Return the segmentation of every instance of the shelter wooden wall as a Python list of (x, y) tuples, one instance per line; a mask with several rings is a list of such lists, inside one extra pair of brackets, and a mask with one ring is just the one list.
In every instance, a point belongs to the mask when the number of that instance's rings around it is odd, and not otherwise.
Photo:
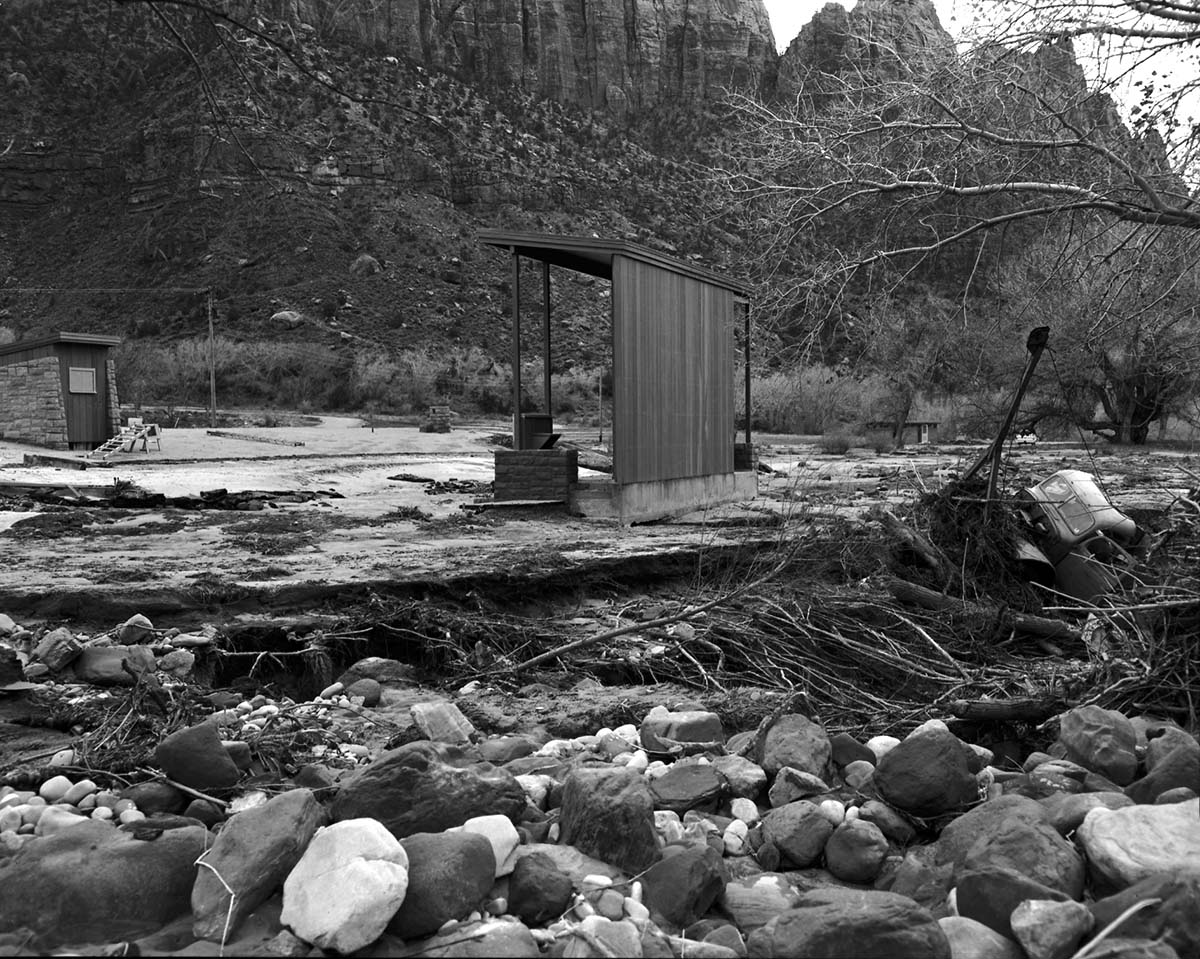
[[(62, 392), (68, 425), (68, 442), (81, 444), (102, 443), (111, 436), (106, 361), (109, 355), (109, 347), (65, 342), (56, 343), (62, 378)], [(69, 368), (91, 369), (95, 373), (95, 393), (72, 393), (69, 388)]]
[(736, 304), (732, 291), (626, 257), (613, 257), (614, 426), (614, 482), (621, 484), (733, 472), (734, 416), (732, 321)]

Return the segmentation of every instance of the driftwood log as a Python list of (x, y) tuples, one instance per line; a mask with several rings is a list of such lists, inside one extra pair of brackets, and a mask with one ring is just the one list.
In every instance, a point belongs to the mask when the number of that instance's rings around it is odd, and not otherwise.
[(1002, 700), (983, 699), (977, 700), (957, 700), (950, 703), (948, 708), (952, 715), (963, 720), (981, 722), (1025, 721), (1039, 723), (1065, 710), (1069, 704), (1061, 698), (1050, 696), (1043, 698), (1018, 698)]
[(970, 603), (898, 578), (893, 578), (888, 581), (889, 590), (897, 601), (935, 611), (946, 611), (991, 617), (1017, 632), (1048, 640), (1082, 641), (1082, 634), (1079, 630), (1059, 620)]

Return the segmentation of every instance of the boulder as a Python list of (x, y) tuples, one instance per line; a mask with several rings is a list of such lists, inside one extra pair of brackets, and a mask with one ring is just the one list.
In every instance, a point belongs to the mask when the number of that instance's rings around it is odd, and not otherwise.
[(937, 862), (949, 863), (956, 867), (961, 865), (972, 846), (982, 837), (991, 834), (1012, 818), (1030, 822), (1048, 822), (1048, 811), (1034, 799), (1017, 795), (1005, 795), (980, 804), (949, 823), (943, 828), (937, 843)]
[(146, 672), (153, 673), (157, 667), (155, 656), (147, 646), (114, 645), (98, 647), (85, 647), (74, 661), (73, 666), (77, 678), (80, 682), (102, 686), (133, 686), (137, 680), (137, 675)]
[(768, 776), (761, 766), (744, 757), (735, 755), (718, 756), (712, 760), (712, 765), (727, 781), (730, 794), (734, 797), (755, 799), (767, 785)]
[(641, 774), (622, 768), (580, 768), (571, 773), (564, 784), (563, 801), (560, 813), (561, 841), (575, 846), (581, 851), (628, 872), (641, 872), (658, 859), (658, 847), (654, 827), (654, 802), (649, 788)]
[(130, 645), (142, 643), (153, 639), (154, 628), (151, 620), (139, 613), (130, 617), (115, 630), (115, 636), (119, 643)]
[(491, 844), (482, 835), (466, 832), (431, 833), (410, 835), (401, 842), (407, 855), (409, 880), (407, 896), (388, 924), (388, 932), (406, 939), (415, 938), (432, 934), (448, 921), (462, 919), (478, 908), (494, 883), (496, 866)]
[[(1129, 785), (1124, 792), (1136, 803), (1153, 803), (1163, 793), (1171, 789), (1185, 787), (1200, 795), (1200, 743), (1189, 736), (1185, 739), (1180, 739), (1173, 748), (1157, 757), (1154, 766), (1145, 776)], [(1150, 740), (1153, 744), (1159, 740)]]
[(801, 800), (772, 810), (763, 818), (763, 839), (778, 848), (782, 856), (797, 868), (807, 868), (818, 861), (834, 828), (818, 806), (806, 800)]
[(1009, 869), (1075, 899), (1082, 898), (1085, 877), (1085, 865), (1074, 845), (1065, 839), (1047, 822), (1029, 822), (1015, 817), (998, 824), (990, 833), (983, 835), (973, 844), (962, 862), (963, 868), (976, 870)]
[(886, 838), (900, 846), (906, 846), (916, 838), (916, 830), (906, 818), (886, 804), (877, 800), (869, 800), (859, 807), (859, 817), (864, 821), (872, 823), (877, 826)]
[(937, 846), (925, 845), (909, 848), (900, 863), (891, 874), (887, 876), (884, 884), (877, 883), (877, 887), (911, 898), (929, 909), (942, 907), (953, 884), (954, 865), (936, 862)]
[(800, 894), (783, 876), (775, 873), (763, 873), (756, 876), (728, 881), (718, 899), (719, 906), (743, 932), (747, 933), (765, 924), (773, 918), (791, 908), (798, 902)]
[(83, 645), (67, 627), (59, 627), (45, 633), (31, 652), (30, 663), (40, 663), (52, 671), (58, 671), (71, 664), (83, 652)]
[(1147, 939), (1116, 936), (1105, 940), (1087, 952), (1088, 959), (1192, 959), (1188, 956), (1183, 956), (1164, 942)]
[(454, 827), (451, 831), (460, 831), (474, 833), (487, 839), (492, 848), (495, 861), (495, 879), (510, 874), (514, 868), (517, 848), (520, 844), (521, 837), (516, 828), (508, 817), (501, 815), (489, 815), (469, 819), (460, 827)]
[(1137, 737), (1133, 724), (1121, 713), (1093, 705), (1076, 707), (1061, 715), (1059, 741), (1065, 749), (1065, 757), (1101, 774), (1120, 786), (1125, 786), (1132, 782), (1136, 773), (1138, 762), (1135, 749)]
[(863, 959), (867, 957), (921, 957), (925, 959), (951, 959), (950, 945), (943, 931), (930, 913), (912, 900), (894, 893), (830, 888), (804, 893), (796, 905), (750, 934), (747, 944), (749, 956), (785, 959), (811, 959), (816, 956), (832, 959)]
[(1096, 879), (1118, 889), (1132, 885), (1156, 873), (1176, 873), (1195, 868), (1200, 859), (1200, 798), (1180, 803), (1150, 806), (1140, 805), (1115, 810), (1098, 808), (1088, 813), (1075, 835), (1088, 859), (1089, 867)]
[(544, 853), (534, 853), (519, 857), (509, 878), (508, 895), (509, 912), (531, 925), (541, 925), (560, 916), (571, 902), (573, 895), (572, 879), (559, 869), (552, 858)]
[(652, 914), (675, 926), (681, 927), (691, 924), (708, 912), (725, 887), (729, 877), (720, 854), (708, 846), (668, 846), (664, 851), (663, 858), (642, 875), (646, 905)]
[(130, 800), (137, 808), (148, 816), (160, 813), (175, 814), (182, 812), (188, 804), (188, 795), (170, 784), (151, 780), (146, 782), (134, 784), (120, 791), (120, 798)]
[(675, 812), (681, 816), (693, 809), (709, 812), (714, 811), (727, 785), (720, 773), (709, 764), (673, 764), (665, 774), (651, 781), (650, 788), (656, 810), (667, 810)]
[(521, 845), (517, 851), (517, 865), (525, 856), (542, 854), (549, 858), (560, 871), (567, 875), (575, 886), (583, 886), (585, 878), (592, 876), (605, 876), (616, 884), (630, 881), (628, 875), (618, 868), (583, 853), (573, 846), (536, 842)]
[(509, 761), (531, 755), (538, 748), (536, 743), (527, 736), (506, 736), (489, 739), (479, 743), (479, 750), (482, 759), (495, 765), (500, 766)]
[[(567, 959), (600, 959), (604, 957), (639, 957), (644, 955), (638, 928), (629, 922), (614, 921), (607, 917), (596, 915), (586, 917), (579, 925), (579, 934), (568, 938), (562, 955)], [(700, 952), (692, 953), (688, 955), (701, 956)]]
[(1090, 907), (1097, 929), (1105, 928), (1134, 905), (1152, 899), (1160, 902), (1142, 908), (1124, 920), (1119, 930), (1122, 935), (1160, 940), (1176, 950), (1181, 957), (1200, 955), (1200, 864), (1186, 871), (1151, 875), (1115, 894), (1094, 902)]
[(367, 817), (378, 819), (399, 839), (420, 832), (436, 832), (459, 825), (476, 816), (500, 814), (518, 822), (527, 804), (524, 790), (510, 773), (485, 764), (464, 768), (450, 765), (442, 759), (443, 753), (432, 743), (416, 742), (389, 751), (355, 772), (341, 784), (330, 810), (334, 821)]
[(699, 710), (670, 711), (663, 707), (655, 707), (645, 717), (639, 729), (640, 743), (648, 752), (667, 753), (678, 751), (680, 743), (692, 744), (705, 743), (725, 743), (725, 736), (720, 717), (715, 713)]
[(1009, 939), (1016, 939), (1011, 925), (1011, 917), (1015, 909), (1025, 900), (1073, 901), (1062, 891), (1044, 885), (1031, 878), (1007, 868), (994, 868), (983, 870), (967, 870), (960, 875), (955, 886), (955, 903), (958, 914), (980, 922)]
[(873, 783), (880, 796), (891, 805), (907, 813), (921, 817), (934, 817), (965, 807), (978, 799), (978, 788), (975, 776), (970, 769), (970, 750), (951, 733), (932, 730), (906, 739), (889, 751), (879, 761), (873, 774)]
[(143, 841), (104, 822), (89, 820), (57, 834), (27, 842), (0, 867), (0, 930), (29, 929), (42, 947), (50, 948), (66, 942), (109, 942), (129, 939), (152, 931), (189, 911), (191, 890), (196, 876), (196, 862), (208, 844), (209, 832), (198, 826), (165, 831), (152, 842)]
[(169, 778), (185, 786), (204, 792), (218, 791), (235, 785), (242, 774), (224, 747), (216, 728), (208, 723), (202, 723), (170, 733), (155, 749), (155, 760)]
[(870, 883), (878, 876), (888, 855), (889, 847), (887, 839), (877, 826), (865, 820), (859, 819), (842, 823), (835, 828), (825, 845), (824, 852), (826, 867), (835, 877), (847, 882)]
[(201, 860), (191, 898), (194, 919), (193, 930), (198, 938), (221, 942), (234, 932), (244, 919), (277, 890), (300, 860), (317, 829), (325, 823), (325, 812), (310, 790), (296, 789), (284, 793), (259, 806), (234, 815), (222, 828), (213, 844)]
[(769, 804), (773, 807), (778, 807), (794, 801), (824, 794), (830, 791), (829, 786), (818, 776), (790, 767), (785, 766), (778, 771), (768, 793)]
[(379, 704), (382, 696), (382, 685), (376, 680), (368, 677), (364, 677), (353, 682), (345, 688), (345, 695), (349, 698), (363, 698), (363, 707), (374, 707)]
[(318, 830), (300, 860), (284, 881), (282, 920), (298, 937), (320, 948), (348, 954), (377, 940), (405, 898), (408, 887), (408, 858), (402, 845), (382, 824), (371, 818), (344, 820)]
[(413, 944), (396, 942), (387, 937), (374, 949), (359, 954), (360, 959), (391, 959), (399, 955), (414, 955), (424, 959), (538, 959), (542, 954), (530, 930), (518, 920), (506, 916), (455, 925), (436, 935)]
[(1091, 911), (1085, 905), (1072, 901), (1065, 902), (1050, 900), (1029, 899), (1020, 903), (1012, 912), (1010, 923), (1015, 938), (1030, 959), (1069, 959), (1085, 936), (1090, 932), (1094, 921)]
[(1055, 793), (1037, 800), (1046, 810), (1050, 823), (1061, 835), (1066, 836), (1075, 831), (1090, 811), (1095, 808), (1119, 809), (1135, 804), (1131, 799), (1121, 792), (1098, 792), (1077, 794)]
[(337, 679), (345, 688), (362, 678), (371, 678), (384, 685), (400, 685), (413, 683), (415, 676), (413, 667), (393, 659), (378, 657), (366, 657), (355, 662)]
[(475, 730), (470, 722), (453, 703), (445, 701), (433, 701), (413, 705), (410, 710), (413, 721), (422, 734), (430, 741), (455, 744), (470, 742)]
[(851, 734), (840, 732), (830, 738), (831, 752), (831, 759), (836, 767), (843, 768), (853, 761), (865, 761), (874, 765), (877, 760), (874, 752), (864, 744), (859, 742)]
[(773, 776), (785, 767), (791, 767), (824, 779), (830, 776), (832, 747), (824, 727), (800, 714), (784, 714), (771, 726), (763, 740), (760, 753), (756, 758), (768, 776)]
[(1007, 938), (985, 925), (967, 917), (957, 916), (951, 916), (938, 919), (938, 924), (948, 940), (952, 959), (1026, 959), (1017, 943)]

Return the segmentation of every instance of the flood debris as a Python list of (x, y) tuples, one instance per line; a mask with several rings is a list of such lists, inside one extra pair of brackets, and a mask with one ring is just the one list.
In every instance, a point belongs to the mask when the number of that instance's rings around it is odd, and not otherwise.
[[(73, 736), (70, 746), (0, 760), (0, 932), (8, 955), (77, 951), (87, 954), (310, 954), (313, 948), (366, 955), (684, 955), (873, 954), (949, 956), (959, 936), (991, 937), (1013, 953), (1050, 937), (1069, 951), (1099, 940), (1132, 902), (1153, 901), (1122, 927), (1123, 941), (1189, 956), (1200, 946), (1191, 917), (1200, 881), (1187, 867), (1200, 853), (1194, 822), (1200, 811), (1200, 741), (1170, 720), (1087, 705), (1061, 708), (1044, 722), (1039, 749), (978, 740), (979, 726), (925, 716), (849, 734), (818, 714), (829, 697), (816, 684), (764, 699), (756, 722), (730, 708), (713, 709), (681, 686), (653, 686), (622, 721), (570, 730), (546, 726), (544, 682), (514, 687), (476, 680), (455, 690), (421, 685), (414, 667), (385, 657), (363, 656), (315, 693), (290, 695), (250, 680), (270, 663), (301, 662), (308, 686), (332, 676), (339, 643), (362, 649), (365, 633), (319, 631), (286, 637), (284, 650), (234, 649), (222, 629), (162, 629), (142, 615), (78, 641), (84, 650), (31, 690), (0, 694), (44, 700)], [(82, 682), (78, 663), (88, 650), (118, 650), (131, 682)], [(1, 644), (29, 663), (45, 636), (9, 620)], [(214, 689), (212, 665), (224, 656), (249, 666), (242, 680)], [(689, 644), (711, 626), (714, 607), (671, 633), (665, 643)], [(1082, 911), (1072, 924), (1035, 906), (1043, 901)], [(185, 649), (195, 656), (189, 669), (163, 669), (166, 658)], [(603, 687), (591, 679), (571, 696), (597, 698)], [(639, 621), (656, 630), (665, 608)], [(744, 686), (723, 702), (753, 698)], [(508, 701), (506, 718), (498, 722), (495, 704)]]

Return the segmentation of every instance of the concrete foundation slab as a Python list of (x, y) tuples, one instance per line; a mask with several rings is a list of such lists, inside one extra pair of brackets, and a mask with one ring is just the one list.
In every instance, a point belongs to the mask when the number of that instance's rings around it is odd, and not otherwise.
[(616, 485), (610, 482), (579, 482), (572, 488), (568, 504), (571, 512), (585, 517), (615, 519), (623, 523), (648, 521), (691, 512), (707, 506), (752, 500), (757, 494), (757, 472), (746, 471), (704, 476)]

